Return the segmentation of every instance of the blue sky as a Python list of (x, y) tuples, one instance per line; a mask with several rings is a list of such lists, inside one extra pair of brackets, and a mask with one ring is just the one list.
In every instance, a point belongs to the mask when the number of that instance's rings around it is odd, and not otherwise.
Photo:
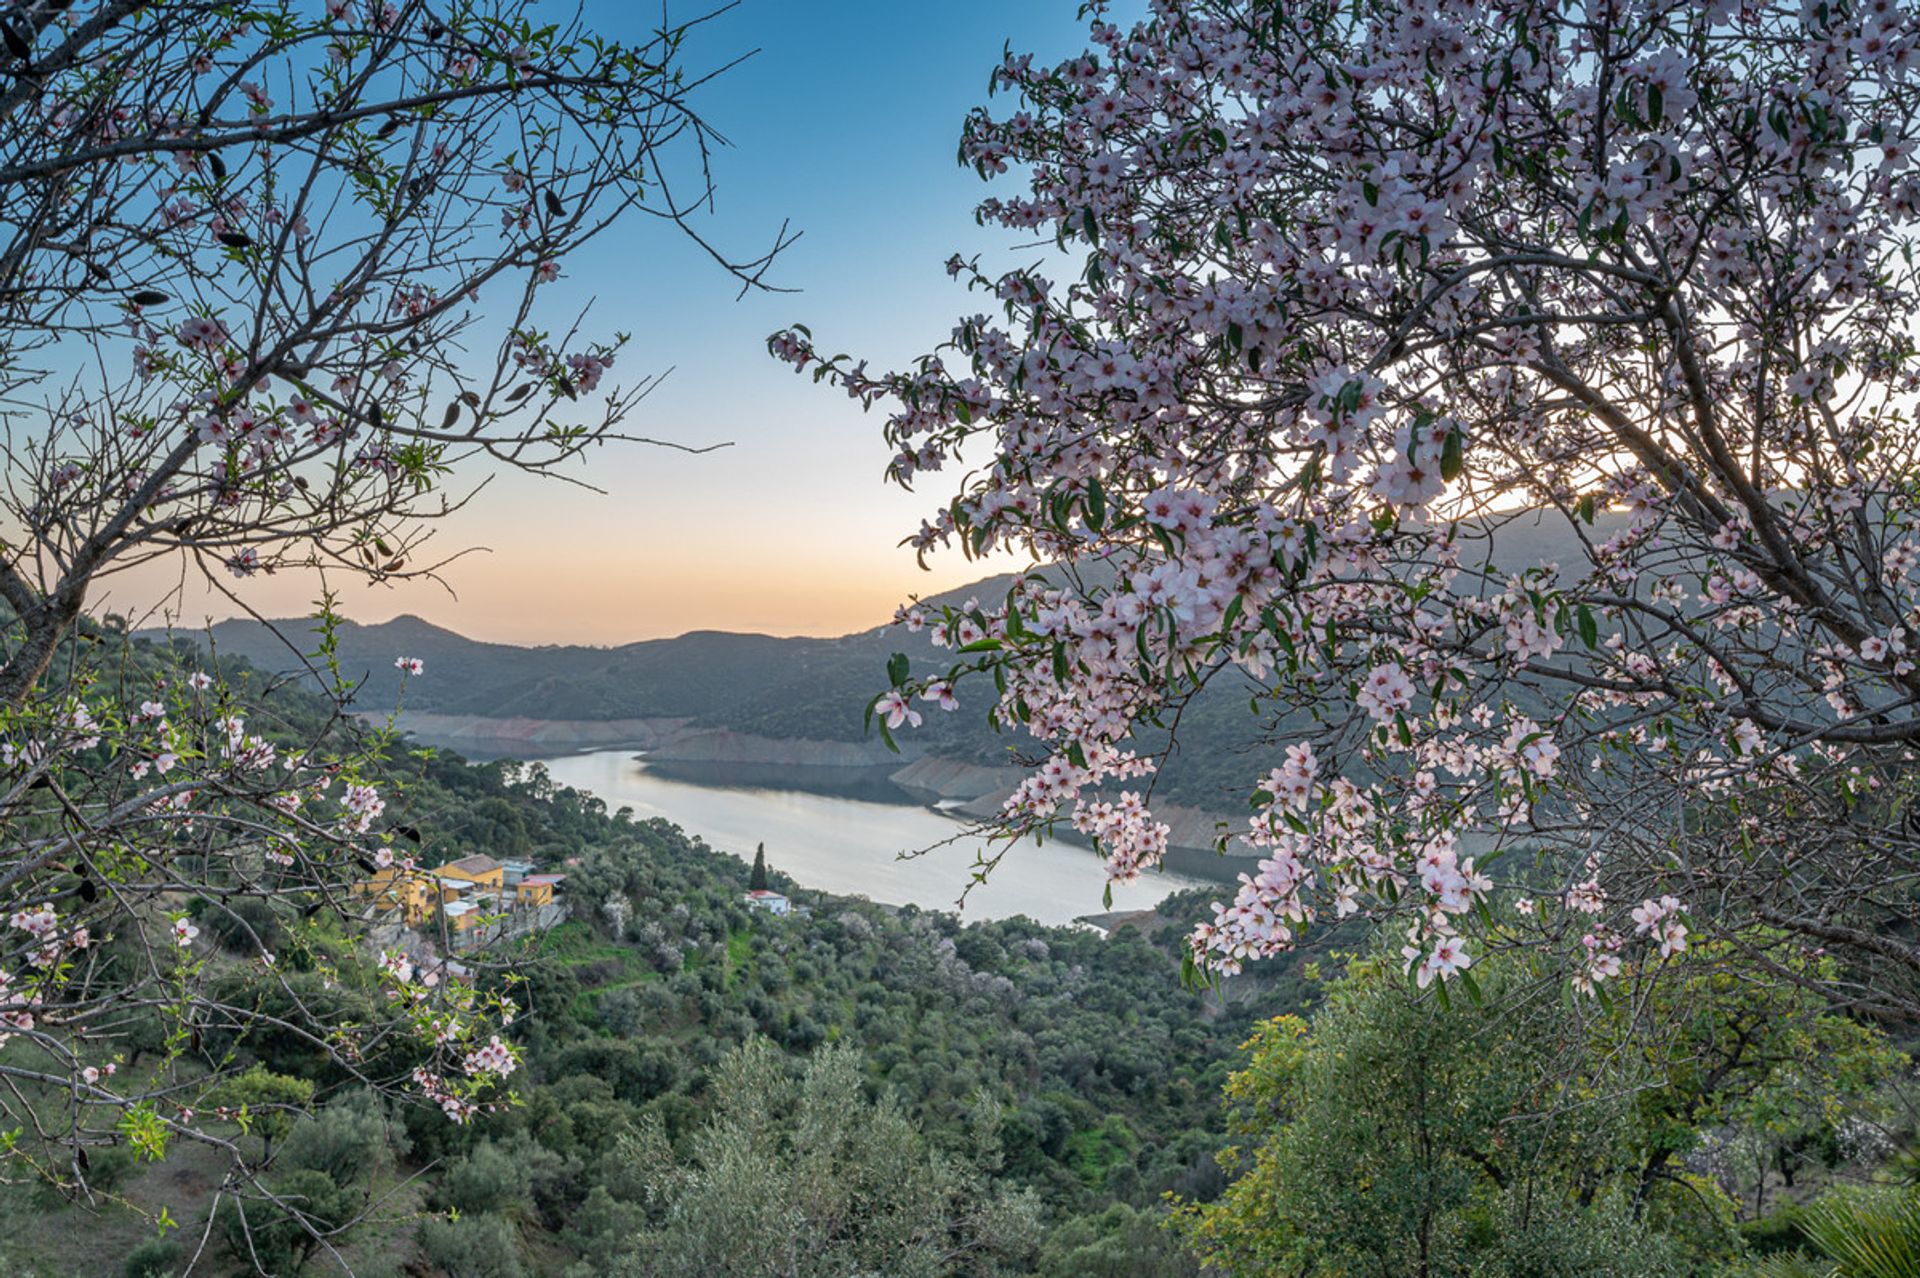
[[(448, 570), (457, 598), (430, 584), (343, 588), (343, 609), (364, 621), (411, 611), (475, 636), (514, 642), (617, 642), (707, 628), (833, 635), (880, 623), (909, 592), (935, 592), (986, 572), (957, 558), (926, 574), (895, 544), (950, 494), (939, 488), (908, 496), (882, 483), (881, 418), (767, 357), (763, 338), (788, 322), (807, 322), (824, 346), (893, 366), (943, 341), (957, 317), (982, 307), (942, 269), (951, 252), (1019, 248), (974, 226), (971, 208), (990, 188), (954, 162), (960, 126), (969, 107), (986, 101), (987, 76), (1007, 44), (1051, 59), (1085, 47), (1073, 0), (978, 0), (972, 3), (746, 0), (701, 29), (686, 58), (694, 69), (716, 65), (753, 48), (760, 52), (702, 91), (704, 114), (734, 145), (718, 157), (718, 209), (702, 230), (748, 256), (761, 251), (785, 219), (804, 235), (777, 266), (777, 281), (800, 292), (735, 300), (737, 288), (694, 248), (657, 225), (617, 230), (571, 265), (559, 305), (593, 303), (590, 324), (633, 334), (617, 373), (674, 369), (633, 422), (637, 432), (694, 443), (733, 442), (730, 449), (696, 458), (642, 447), (598, 452), (585, 472), (607, 495), (515, 478), (499, 480), (441, 534), (442, 542), (489, 546)], [(607, 35), (633, 38), (659, 22), (658, 4), (591, 0), (586, 12)], [(305, 612), (313, 585), (282, 577), (249, 582), (249, 603), (271, 616)], [(231, 612), (226, 602), (191, 585), (179, 611), (186, 625)], [(706, 8), (671, 0), (669, 13), (688, 18)]]

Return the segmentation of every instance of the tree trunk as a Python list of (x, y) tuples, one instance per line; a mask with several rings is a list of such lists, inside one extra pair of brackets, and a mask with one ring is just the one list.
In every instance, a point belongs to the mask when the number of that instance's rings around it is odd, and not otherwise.
[(26, 699), (48, 671), (61, 641), (65, 638), (80, 610), (83, 592), (77, 591), (65, 599), (57, 595), (40, 603), (39, 615), (21, 618), (26, 633), (22, 643), (4, 667), (0, 667), (0, 704), (17, 707)]

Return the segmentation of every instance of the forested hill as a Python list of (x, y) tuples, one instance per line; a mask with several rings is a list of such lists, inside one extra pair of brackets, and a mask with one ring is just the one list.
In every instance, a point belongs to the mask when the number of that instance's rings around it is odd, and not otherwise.
[[(837, 638), (798, 638), (706, 631), (612, 647), (566, 646), (523, 647), (474, 640), (414, 616), (377, 624), (344, 623), (338, 630), (338, 657), (343, 675), (362, 682), (355, 703), (368, 711), (390, 708), (399, 691), (398, 655), (424, 659), (430, 677), (412, 681), (406, 695), (409, 709), (448, 714), (578, 720), (689, 718), (706, 725), (771, 736), (837, 740), (862, 740), (864, 703), (884, 685), (888, 654), (905, 649), (918, 660), (937, 655), (923, 640), (887, 626)], [(315, 641), (310, 620), (292, 619), (263, 624), (245, 619), (218, 623), (208, 634), (180, 634), (270, 671), (301, 670), (302, 660), (287, 641), (311, 651)], [(996, 577), (951, 597), (955, 603), (977, 594), (984, 601), (1004, 593), (1009, 579)]]
[[(1222, 1183), (1213, 1155), (1225, 1139), (1218, 1095), (1240, 1045), (1263, 1018), (1302, 1006), (1310, 988), (1294, 965), (1274, 966), (1211, 994), (1181, 985), (1182, 937), (1206, 911), (1206, 895), (1187, 893), (1107, 936), (1016, 919), (967, 925), (958, 917), (803, 890), (780, 873), (780, 848), (768, 848), (773, 883), (803, 908), (782, 919), (748, 908), (749, 866), (660, 819), (639, 820), (516, 760), (474, 764), (444, 752), (394, 760), (381, 825), (404, 830), (426, 866), (469, 855), (526, 859), (563, 877), (569, 922), (465, 959), (485, 986), (509, 990), (520, 1009), (510, 1035), (523, 1054), (512, 1107), (455, 1125), (431, 1105), (393, 1109), (359, 1087), (361, 1077), (296, 1034), (211, 1028), (176, 1047), (192, 1070), (229, 1069), (235, 1099), (251, 1087), (310, 1097), (316, 1117), (282, 1114), (277, 1103), (219, 1128), (277, 1191), (306, 1206), (346, 1263), (336, 1266), (282, 1208), (210, 1192), (224, 1174), (223, 1150), (184, 1140), (165, 1162), (144, 1162), (126, 1145), (96, 1146), (89, 1165), (97, 1200), (73, 1202), (27, 1176), (0, 1179), (0, 1275), (29, 1277), (268, 1273), (667, 1278), (723, 1271), (740, 1254), (819, 1249), (818, 1275), (886, 1271), (972, 1278), (1079, 1278), (1102, 1256), (1121, 1256), (1137, 1278), (1190, 1278), (1196, 1272), (1162, 1222), (1164, 1193), (1209, 1197)], [(327, 999), (343, 1020), (367, 1019), (376, 946), (354, 947), (352, 920), (292, 892), (225, 907), (184, 892), (168, 903), (203, 932), (202, 948), (236, 1000)], [(325, 701), (222, 662), (253, 722), (292, 741), (329, 720)], [(142, 1010), (106, 1039), (135, 1067), (151, 1068), (166, 1041), (159, 1016)], [(286, 984), (263, 982), (248, 961), (263, 945), (282, 956)], [(28, 1131), (15, 1131), (40, 1168), (59, 1165)], [(162, 654), (136, 643), (128, 660), (149, 669)], [(752, 1175), (722, 1160), (733, 1146), (746, 1146)], [(0, 1057), (17, 1066), (32, 1045), (17, 1037)], [(832, 1126), (793, 1126), (813, 1106)], [(351, 980), (315, 970), (320, 952)], [(157, 1236), (153, 1221), (164, 1208), (173, 1227)]]
[[(356, 706), (374, 713), (392, 709), (401, 690), (396, 656), (424, 659), (428, 676), (410, 681), (404, 693), (408, 711), (485, 718), (579, 721), (686, 719), (694, 726), (778, 739), (879, 744), (865, 727), (863, 709), (884, 684), (888, 655), (905, 651), (917, 676), (946, 669), (942, 651), (890, 624), (837, 638), (781, 637), (708, 631), (612, 647), (564, 646), (525, 647), (474, 640), (410, 615), (380, 624), (342, 623), (336, 635), (341, 674), (360, 683)], [(1164, 765), (1157, 795), (1203, 811), (1238, 812), (1243, 808), (1247, 779), (1261, 769), (1246, 757), (1272, 735), (1272, 725), (1249, 712), (1244, 680), (1216, 680), (1182, 716), (1182, 751)], [(1038, 745), (1023, 735), (995, 734), (985, 721), (990, 688), (981, 683), (962, 687), (959, 713), (927, 715), (924, 726), (901, 736), (905, 749), (981, 764), (1007, 764), (1013, 751), (1036, 754)], [(207, 634), (180, 634), (275, 673), (299, 670), (303, 664), (289, 642), (310, 652), (316, 641), (310, 620), (294, 619), (265, 624), (244, 619), (219, 623)], [(1516, 564), (1579, 563), (1583, 556), (1569, 529), (1556, 516), (1506, 525), (1499, 535), (1503, 561)], [(927, 600), (933, 606), (976, 598), (989, 606), (1004, 597), (1012, 578), (1000, 575)], [(1603, 514), (1590, 534), (1602, 539), (1618, 529), (1621, 517)], [(1483, 544), (1470, 544), (1469, 559), (1478, 558)]]
[[(522, 647), (477, 641), (409, 615), (386, 623), (339, 625), (336, 652), (341, 675), (360, 684), (353, 704), (376, 714), (393, 709), (403, 692), (395, 657), (420, 657), (427, 673), (406, 683), (403, 705), (410, 713), (537, 721), (689, 720), (689, 729), (714, 729), (783, 741), (866, 743), (868, 764), (891, 758), (864, 722), (864, 707), (886, 684), (886, 660), (895, 651), (909, 654), (916, 675), (946, 668), (925, 638), (889, 625), (837, 638), (790, 638), (708, 631), (614, 647), (562, 646)], [(1159, 794), (1197, 810), (1235, 812), (1243, 806), (1247, 750), (1257, 743), (1263, 725), (1248, 716), (1244, 684), (1223, 680), (1183, 718), (1183, 753), (1163, 771)], [(906, 757), (926, 754), (994, 767), (1043, 753), (1026, 733), (995, 733), (986, 720), (991, 687), (982, 681), (960, 688), (961, 708), (953, 714), (927, 713), (922, 727), (898, 735)], [(296, 619), (277, 622), (228, 621), (205, 633), (176, 635), (277, 674), (301, 671), (305, 665), (287, 641), (313, 648), (312, 622)], [(947, 597), (957, 604), (977, 595), (984, 602), (1004, 595), (1009, 579), (997, 577)], [(495, 753), (519, 753), (505, 744)]]

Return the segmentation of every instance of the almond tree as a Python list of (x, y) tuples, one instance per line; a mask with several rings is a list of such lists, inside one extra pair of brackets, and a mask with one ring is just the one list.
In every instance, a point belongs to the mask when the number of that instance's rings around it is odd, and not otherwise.
[[(14, 0), (0, 15), (0, 603), (0, 1131), (16, 1131), (0, 1150), (81, 1191), (90, 1147), (129, 1142), (153, 1157), (181, 1138), (224, 1148), (234, 1169), (225, 1191), (249, 1193), (255, 1153), (228, 1115), (207, 1112), (254, 1034), (289, 1035), (351, 1084), (430, 1098), (458, 1120), (495, 1100), (516, 1056), (499, 1034), (507, 1007), (390, 956), (380, 969), (328, 950), (274, 954), (263, 920), (365, 913), (349, 886), (369, 870), (407, 862), (383, 809), (379, 737), (353, 732), (338, 714), (268, 713), (243, 690), (160, 653), (136, 651), (87, 614), (104, 577), (159, 559), (227, 581), (285, 569), (391, 580), (430, 575), (450, 556), (427, 545), (431, 525), (499, 469), (560, 474), (588, 448), (623, 439), (648, 379), (615, 382), (619, 334), (594, 334), (541, 296), (575, 251), (615, 224), (671, 223), (743, 287), (759, 287), (773, 254), (735, 262), (708, 245), (687, 219), (709, 200), (708, 157), (717, 140), (690, 102), (705, 77), (682, 70), (688, 25), (622, 45), (528, 0), (267, 0), (254, 4), (128, 0)], [(217, 954), (200, 931), (212, 920), (241, 958)]]
[[(911, 541), (924, 552), (1030, 551), (1040, 562), (1004, 599), (969, 613), (908, 610), (955, 658), (932, 684), (905, 678), (875, 707), (897, 728), (914, 693), (947, 700), (991, 674), (994, 718), (1045, 747), (1002, 815), (1009, 834), (1064, 821), (1098, 841), (1116, 880), (1154, 864), (1166, 843), (1129, 738), (1145, 723), (1173, 726), (1201, 689), (1234, 685), (1272, 731), (1270, 757), (1246, 777), (1261, 868), (1192, 940), (1195, 961), (1222, 972), (1288, 947), (1311, 921), (1362, 912), (1399, 919), (1418, 983), (1462, 978), (1483, 946), (1559, 941), (1577, 990), (1597, 993), (1627, 965), (1658, 964), (1708, 929), (1787, 980), (1786, 950), (1846, 946), (1846, 994), (1883, 1016), (1920, 1013), (1911, 768), (1919, 733), (1915, 432), (1916, 22), (1910, 6), (1881, 0), (1156, 0), (1136, 24), (1092, 2), (1089, 50), (1054, 66), (1010, 54), (991, 79), (1014, 103), (966, 121), (963, 162), (1019, 184), (980, 203), (981, 222), (1053, 240), (1059, 251), (1005, 273), (956, 257), (949, 269), (984, 298), (935, 353), (891, 376), (819, 355), (804, 328), (775, 335), (773, 352), (887, 411), (893, 479), (910, 486), (965, 460), (957, 490)], [(1518, 921), (1496, 925), (1482, 907), (1499, 894), (1519, 900)]]

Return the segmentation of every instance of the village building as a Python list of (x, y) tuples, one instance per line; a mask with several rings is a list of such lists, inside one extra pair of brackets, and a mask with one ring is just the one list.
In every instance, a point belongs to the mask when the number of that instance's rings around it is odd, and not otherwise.
[(450, 932), (456, 935), (471, 932), (479, 923), (483, 916), (480, 905), (473, 901), (453, 900), (442, 903), (441, 910), (446, 919)]
[(445, 864), (432, 872), (443, 881), (461, 891), (460, 884), (470, 884), (481, 890), (500, 891), (505, 885), (505, 867), (503, 863), (485, 855), (475, 854)]
[(791, 902), (785, 895), (766, 889), (755, 889), (745, 893), (744, 898), (747, 905), (751, 908), (764, 911), (777, 916), (787, 916), (792, 910)]
[(526, 874), (514, 884), (516, 906), (523, 908), (544, 906), (553, 903), (558, 886), (568, 876), (557, 874)]
[(367, 879), (353, 885), (352, 894), (370, 898), (374, 914), (397, 911), (408, 925), (417, 926), (430, 919), (442, 896), (441, 886), (431, 874), (419, 869), (391, 866), (377, 871)]
[(532, 860), (499, 860), (474, 853), (431, 869), (403, 866), (384, 867), (353, 888), (355, 895), (370, 899), (372, 916), (386, 916), (422, 938), (443, 938), (453, 948), (469, 950), (499, 940), (552, 928), (567, 917), (568, 908), (558, 892), (567, 875), (537, 872)]

